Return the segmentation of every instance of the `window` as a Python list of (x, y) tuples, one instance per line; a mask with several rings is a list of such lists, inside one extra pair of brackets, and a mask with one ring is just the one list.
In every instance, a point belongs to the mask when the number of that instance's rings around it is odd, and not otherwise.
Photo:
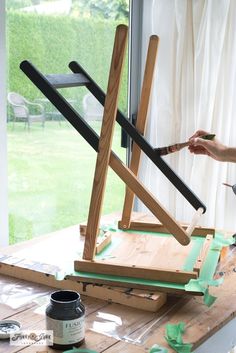
[[(77, 60), (105, 91), (107, 83), (115, 29), (119, 23), (128, 23), (128, 1), (114, 0), (107, 5), (107, 1), (97, 0), (87, 2), (83, 0), (46, 1), (17, 0), (6, 0), (7, 58), (8, 66), (7, 93), (12, 92), (19, 94), (32, 103), (29, 107), (31, 115), (37, 115), (42, 107), (45, 120), (34, 121), (33, 116), (30, 122), (14, 113), (13, 107), (8, 101), (7, 121), (9, 230), (11, 244), (75, 224), (87, 219), (96, 158), (96, 154), (90, 147), (19, 69), (20, 62), (27, 59), (45, 74), (70, 72), (68, 65), (71, 60)], [(102, 111), (85, 88), (60, 89), (63, 95), (81, 114), (96, 131), (100, 133)], [(124, 183), (109, 169), (103, 212), (103, 214), (121, 210), (123, 205)], [(128, 59), (126, 60), (119, 103), (120, 109), (127, 114)], [(127, 152), (120, 146), (121, 130), (118, 124), (115, 129), (113, 149), (124, 162)]]

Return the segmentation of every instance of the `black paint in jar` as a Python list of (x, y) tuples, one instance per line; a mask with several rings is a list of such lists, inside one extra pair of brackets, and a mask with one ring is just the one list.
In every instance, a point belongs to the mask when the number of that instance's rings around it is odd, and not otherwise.
[(68, 349), (81, 346), (84, 342), (85, 338), (85, 310), (84, 306), (81, 301), (80, 296), (77, 292), (68, 290), (61, 290), (55, 292), (51, 294), (50, 300), (50, 304), (46, 307), (46, 330), (53, 330), (53, 346), (52, 348), (61, 350)]

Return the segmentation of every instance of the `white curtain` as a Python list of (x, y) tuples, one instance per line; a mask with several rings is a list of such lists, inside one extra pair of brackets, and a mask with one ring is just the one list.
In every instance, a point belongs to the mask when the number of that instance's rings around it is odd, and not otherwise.
[[(152, 146), (161, 147), (185, 141), (198, 129), (203, 129), (216, 134), (218, 139), (227, 145), (236, 146), (236, 0), (145, 0), (143, 33), (144, 45), (142, 52), (146, 53), (149, 36), (156, 33), (160, 39), (156, 70), (146, 136)], [(226, 229), (236, 231), (236, 197), (231, 189), (222, 185), (223, 182), (236, 184), (236, 164), (224, 163), (215, 161), (206, 156), (194, 156), (186, 149), (164, 157), (166, 161), (204, 203), (207, 207), (207, 211), (200, 221), (201, 225)], [(190, 222), (195, 211), (189, 203), (148, 159), (143, 155), (139, 177), (176, 219), (180, 221)], [(138, 209), (144, 211), (145, 207), (139, 201)]]

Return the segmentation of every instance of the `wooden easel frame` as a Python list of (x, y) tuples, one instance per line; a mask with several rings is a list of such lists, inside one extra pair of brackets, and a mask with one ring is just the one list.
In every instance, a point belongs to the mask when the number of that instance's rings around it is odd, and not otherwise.
[[(104, 108), (104, 113), (99, 144), (95, 173), (85, 240), (83, 256), (83, 260), (93, 260), (95, 253), (97, 237), (99, 230), (99, 224), (101, 213), (101, 209), (105, 187), (107, 171), (110, 157), (110, 165), (115, 166), (115, 170), (118, 175), (122, 174), (122, 178), (128, 186), (132, 184), (132, 190), (127, 186), (123, 214), (120, 224), (121, 228), (126, 229), (130, 228), (133, 203), (135, 192), (157, 217), (165, 228), (176, 237), (181, 244), (186, 245), (190, 242), (190, 237), (200, 216), (203, 212), (202, 208), (198, 209), (192, 223), (189, 227), (184, 229), (142, 185), (137, 179), (137, 175), (140, 161), (141, 150), (134, 142), (133, 147), (130, 169), (124, 167), (114, 158), (111, 151), (112, 137), (115, 122), (121, 70), (124, 59), (125, 51), (125, 31), (124, 26), (118, 26), (115, 39), (107, 92)], [(151, 36), (148, 51), (140, 103), (136, 127), (140, 134), (144, 134), (146, 125), (147, 115), (155, 67), (158, 45), (158, 36)], [(109, 111), (112, 100), (114, 109)], [(114, 82), (118, 83), (114, 90)]]
[[(206, 209), (202, 203), (165, 162), (160, 156), (156, 155), (154, 150), (142, 136), (146, 122), (146, 116), (151, 89), (158, 41), (156, 36), (151, 36), (148, 54), (147, 63), (144, 78), (139, 114), (140, 118), (137, 124), (139, 126), (140, 132), (117, 110), (117, 103), (128, 30), (127, 26), (121, 25), (117, 27), (106, 97), (99, 87), (77, 62), (71, 62), (69, 66), (75, 74), (57, 75), (42, 75), (29, 61), (23, 61), (20, 66), (22, 70), (41, 91), (67, 119), (98, 153), (91, 200), (83, 257), (82, 261), (75, 261), (75, 270), (80, 269), (82, 265), (87, 267), (88, 272), (94, 271), (94, 258), (97, 238), (101, 214), (101, 210), (106, 182), (108, 165), (112, 168), (128, 187), (147, 207), (161, 223), (163, 227), (177, 239), (180, 244), (185, 245), (189, 244), (191, 235), (199, 217)], [(137, 144), (169, 179), (197, 211), (190, 225), (186, 228), (181, 226), (146, 188), (137, 178), (138, 162), (132, 172), (111, 150), (111, 146), (115, 120), (125, 129)], [(76, 86), (86, 86), (103, 105), (105, 101), (103, 121), (100, 138), (96, 134), (82, 118), (56, 89), (66, 87), (73, 87)], [(130, 200), (125, 206), (129, 208), (134, 195), (131, 194)], [(164, 270), (155, 269), (157, 278)], [(129, 273), (129, 266), (123, 266), (125, 272)], [(189, 279), (189, 273), (184, 272), (184, 277)], [(190, 275), (196, 278), (196, 271)], [(178, 271), (177, 278), (183, 275)], [(130, 216), (126, 214), (126, 218), (130, 221)], [(141, 153), (135, 146), (137, 150), (136, 155)], [(173, 274), (169, 277), (177, 279)], [(169, 271), (165, 270), (164, 276)], [(112, 271), (112, 265), (108, 271)], [(145, 115), (141, 119), (141, 114)], [(148, 269), (143, 268), (144, 272)]]

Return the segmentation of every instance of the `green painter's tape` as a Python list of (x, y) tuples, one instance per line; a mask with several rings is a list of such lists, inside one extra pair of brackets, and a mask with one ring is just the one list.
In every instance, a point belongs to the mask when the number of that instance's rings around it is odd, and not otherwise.
[(136, 278), (110, 275), (105, 275), (101, 274), (84, 272), (74, 271), (73, 275), (77, 276), (94, 279), (99, 279), (113, 282), (114, 280), (132, 287), (132, 284), (136, 284), (149, 285), (155, 287), (173, 288), (176, 289), (181, 290), (185, 290), (184, 285), (175, 283), (164, 282), (149, 280)]
[(185, 287), (186, 291), (197, 292), (199, 292), (203, 293), (204, 297), (204, 302), (207, 306), (211, 306), (215, 301), (216, 299), (217, 298), (209, 294), (208, 287), (208, 283), (204, 281), (199, 280), (201, 279), (193, 280), (191, 279), (187, 285)]
[[(203, 290), (203, 287), (196, 284), (195, 283), (194, 287), (192, 280), (186, 285), (182, 284), (165, 282), (148, 280), (144, 279), (140, 279), (128, 277), (124, 277), (111, 275), (105, 275), (93, 273), (80, 272), (76, 271), (72, 274), (88, 278), (95, 279), (99, 279), (113, 282), (115, 280), (122, 283), (132, 286), (132, 284), (136, 284), (149, 285), (154, 287), (158, 287), (189, 291), (194, 292), (205, 294), (207, 290)], [(209, 253), (201, 271), (200, 280), (211, 281), (213, 278), (220, 252), (212, 250)], [(198, 246), (200, 241), (196, 240), (193, 247), (195, 249), (192, 254), (191, 262), (193, 262), (196, 256), (195, 251)], [(109, 256), (109, 245), (103, 254), (103, 251), (100, 256)], [(219, 239), (223, 238), (223, 235), (219, 234), (218, 237)], [(202, 242), (203, 242), (205, 238), (201, 236)], [(115, 241), (113, 246), (117, 245)], [(197, 284), (199, 280), (195, 280)]]
[(73, 275), (74, 272), (73, 267), (74, 266), (72, 261), (69, 261), (71, 262), (65, 264), (63, 270), (61, 270), (57, 272), (56, 272), (55, 276), (56, 280), (61, 281), (65, 279), (67, 275)]
[(222, 234), (217, 233), (214, 238), (212, 246), (212, 250), (219, 251), (223, 248), (222, 247), (231, 245), (235, 243), (235, 239), (233, 237), (225, 238), (221, 235)]
[(221, 278), (217, 280), (211, 280), (205, 281), (200, 279), (194, 280), (196, 279), (191, 279), (187, 285), (185, 285), (185, 287), (186, 291), (197, 292), (202, 292), (204, 295), (204, 302), (208, 307), (212, 305), (215, 301), (216, 299), (217, 298), (209, 294), (208, 286), (218, 286), (223, 283), (223, 278)]
[(150, 353), (168, 353), (168, 350), (167, 349), (156, 344), (154, 344), (151, 348), (149, 352)]
[(101, 231), (105, 232), (109, 231), (113, 231), (114, 232), (118, 231), (118, 229), (117, 224), (109, 224), (111, 225), (102, 224), (100, 227)]
[(209, 289), (207, 288), (204, 293), (204, 304), (209, 307), (214, 303), (217, 298), (217, 297), (214, 296), (209, 293)]
[[(208, 291), (208, 286), (215, 286), (220, 284), (220, 281), (213, 281), (213, 278), (220, 254), (221, 247), (234, 243), (234, 238), (226, 239), (224, 238), (223, 234), (216, 233), (215, 238), (212, 242), (211, 248), (208, 253), (207, 257), (201, 270), (199, 279), (195, 280), (190, 280), (187, 285), (160, 281), (152, 281), (152, 280), (110, 275), (105, 275), (93, 273), (81, 272), (73, 270), (73, 265), (71, 265), (68, 271), (61, 272), (56, 275), (57, 280), (65, 278), (65, 273), (72, 275), (93, 279), (96, 283), (96, 280), (104, 280), (112, 282), (116, 281), (123, 283), (127, 286), (132, 287), (133, 284), (147, 285), (158, 288), (158, 287), (177, 290), (185, 291), (204, 295), (204, 301), (207, 305), (211, 305), (214, 301), (215, 297), (211, 296)], [(192, 271), (201, 247), (205, 239), (204, 237), (196, 236), (192, 236), (192, 249), (185, 262), (183, 270), (187, 270)], [(121, 240), (115, 236), (111, 243), (98, 255), (98, 258), (107, 258), (112, 257), (111, 250), (117, 247), (120, 244)], [(172, 236), (168, 234), (151, 232), (141, 232), (135, 231), (131, 232), (129, 229), (129, 234), (147, 234), (152, 236), (167, 237)], [(107, 230), (113, 230), (113, 227), (108, 227)]]
[(98, 352), (93, 350), (87, 349), (83, 349), (73, 348), (73, 349), (62, 352), (65, 353), (98, 353)]
[(184, 265), (183, 268), (184, 271), (192, 271), (195, 263), (200, 252), (202, 246), (205, 239), (204, 237), (192, 237), (191, 241), (192, 243), (192, 247), (190, 253), (187, 257)]
[(185, 324), (184, 322), (180, 322), (180, 323), (175, 325), (171, 324), (167, 324), (166, 327), (166, 334), (165, 338), (171, 348), (172, 347), (176, 352), (181, 353), (190, 353), (193, 345), (189, 343), (184, 343), (183, 340), (182, 336), (185, 330)]
[(204, 302), (207, 306), (211, 306), (217, 298), (209, 294), (208, 286), (219, 286), (223, 281), (223, 277), (217, 280), (213, 280), (214, 275), (215, 271), (219, 258), (221, 250), (223, 246), (228, 246), (234, 243), (234, 238), (232, 237), (225, 239), (223, 235), (224, 234), (216, 233), (211, 245), (210, 249), (203, 265), (201, 269), (199, 279), (191, 279), (188, 284), (185, 285), (185, 290), (193, 292), (202, 292), (204, 296)]
[(60, 281), (64, 280), (65, 276), (69, 274), (64, 271), (59, 271), (61, 272), (56, 272), (55, 276), (56, 280)]

